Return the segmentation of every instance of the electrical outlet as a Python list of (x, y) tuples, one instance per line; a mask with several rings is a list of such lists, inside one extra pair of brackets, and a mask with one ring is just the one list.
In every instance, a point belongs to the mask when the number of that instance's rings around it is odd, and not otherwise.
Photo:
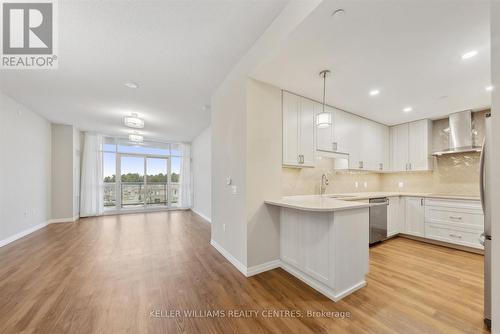
[(403, 188), (404, 186), (404, 182), (400, 181), (399, 183), (398, 181), (398, 186), (399, 188)]
[(355, 188), (358, 188), (359, 186), (359, 184), (356, 180), (354, 184)]
[(232, 189), (232, 194), (235, 195), (237, 194), (237, 187), (238, 186), (234, 185), (230, 188)]
[(363, 188), (368, 188), (368, 183), (366, 180), (363, 185), (365, 187)]

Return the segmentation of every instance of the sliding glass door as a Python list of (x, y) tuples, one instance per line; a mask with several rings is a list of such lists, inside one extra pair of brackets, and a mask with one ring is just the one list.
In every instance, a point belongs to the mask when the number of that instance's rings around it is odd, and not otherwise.
[(120, 167), (121, 207), (126, 208), (141, 207), (145, 207), (145, 180), (144, 176), (145, 162), (145, 158), (140, 156), (135, 156), (123, 155), (119, 154), (120, 162)]
[(168, 158), (146, 158), (146, 205), (149, 206), (168, 206)]
[(119, 162), (118, 166), (120, 178), (120, 183), (118, 186), (120, 195), (120, 207), (125, 208), (165, 207), (169, 204), (168, 196), (169, 164), (168, 158), (160, 157), (153, 157), (131, 154), (118, 154), (119, 158)]

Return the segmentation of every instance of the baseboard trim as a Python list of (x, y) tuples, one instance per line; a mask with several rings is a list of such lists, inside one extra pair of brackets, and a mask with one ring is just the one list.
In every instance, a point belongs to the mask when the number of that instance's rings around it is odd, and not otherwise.
[(6, 246), (7, 245), (30, 234), (42, 228), (47, 226), (49, 224), (46, 222), (39, 224), (18, 233), (5, 239), (1, 240), (0, 241), (0, 247)]
[(194, 213), (199, 216), (205, 220), (210, 223), (212, 223), (211, 219), (207, 217), (207, 216), (192, 208), (190, 210)]
[(48, 220), (48, 224), (62, 223), (73, 222), (77, 221), (80, 217), (79, 216), (75, 216), (75, 217), (66, 218), (62, 218), (50, 219)]
[(366, 281), (362, 281), (357, 283), (350, 287), (341, 291), (337, 291), (329, 287), (310, 276), (306, 274), (292, 266), (286, 263), (281, 262), (281, 268), (319, 292), (329, 298), (335, 302), (339, 301), (346, 296), (363, 287), (366, 286)]
[(245, 265), (244, 265), (227, 251), (220, 245), (215, 241), (211, 238), (210, 244), (222, 255), (234, 266), (245, 276), (247, 276), (247, 269)]
[(246, 276), (248, 277), (256, 275), (266, 271), (272, 270), (280, 267), (281, 266), (281, 262), (278, 258), (278, 260), (274, 260), (263, 263), (255, 266), (249, 267), (246, 270)]

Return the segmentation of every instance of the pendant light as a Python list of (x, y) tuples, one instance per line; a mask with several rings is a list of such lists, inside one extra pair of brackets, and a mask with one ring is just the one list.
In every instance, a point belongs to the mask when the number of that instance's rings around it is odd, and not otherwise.
[(327, 75), (331, 72), (328, 70), (322, 70), (319, 75), (323, 78), (323, 101), (322, 112), (316, 115), (316, 126), (319, 128), (326, 128), (331, 126), (332, 124), (331, 117), (331, 113), (329, 112), (325, 112), (325, 108), (326, 86), (326, 79)]

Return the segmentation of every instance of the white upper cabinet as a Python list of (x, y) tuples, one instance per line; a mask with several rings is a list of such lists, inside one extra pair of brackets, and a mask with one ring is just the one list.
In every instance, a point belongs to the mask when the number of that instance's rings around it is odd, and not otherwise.
[(409, 124), (409, 171), (423, 171), (432, 169), (432, 136), (432, 121), (426, 119), (418, 121)]
[[(322, 151), (332, 152), (336, 152), (338, 147), (337, 143), (335, 141), (335, 128), (336, 124), (335, 117), (335, 109), (329, 106), (325, 106), (325, 112), (329, 113), (332, 124), (331, 126), (324, 128), (316, 128), (316, 149)], [(315, 116), (323, 112), (323, 106), (321, 103), (315, 102), (314, 105)]]
[(301, 165), (308, 167), (314, 167), (315, 153), (315, 125), (314, 102), (304, 98), (300, 98), (301, 103), (299, 125), (299, 152), (302, 157), (302, 161)]
[(335, 130), (334, 137), (337, 144), (337, 151), (343, 153), (349, 154), (349, 169), (360, 169), (361, 153), (361, 141), (359, 137), (361, 129), (361, 118), (353, 114), (339, 110), (335, 110)]
[(407, 123), (391, 127), (390, 130), (390, 144), (392, 170), (397, 172), (402, 171), (423, 171), (432, 169), (432, 164), (431, 149), (432, 141), (431, 137), (432, 133), (432, 120), (421, 120), (415, 122)]
[(409, 141), (408, 133), (409, 129), (408, 123), (390, 127), (390, 141), (391, 163), (391, 169), (394, 171), (406, 171), (408, 166), (409, 157), (408, 153)]
[(374, 171), (385, 171), (389, 170), (388, 150), (389, 148), (389, 128), (382, 124), (366, 119), (362, 119), (361, 122), (362, 126), (361, 127), (360, 137), (358, 139), (361, 145), (361, 161), (362, 169)]
[(314, 106), (312, 101), (287, 92), (283, 92), (283, 165), (302, 167), (314, 167), (315, 138), (314, 127)]

